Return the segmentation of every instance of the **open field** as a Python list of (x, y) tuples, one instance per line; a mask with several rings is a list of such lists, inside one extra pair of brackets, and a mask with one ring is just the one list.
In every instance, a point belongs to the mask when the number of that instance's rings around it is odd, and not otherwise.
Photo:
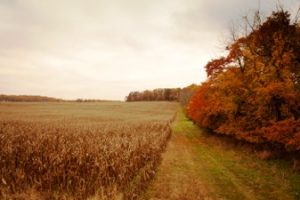
[(144, 188), (151, 177), (155, 174), (155, 170), (161, 159), (161, 154), (165, 147), (170, 135), (169, 124), (175, 113), (177, 104), (164, 102), (156, 103), (136, 103), (104, 102), (102, 103), (0, 103), (0, 110), (0, 167), (0, 199), (101, 199), (134, 199)]
[[(290, 164), (282, 160), (261, 160), (252, 150), (230, 144), (218, 137), (207, 134), (186, 118), (177, 103), (155, 102), (122, 103), (118, 102), (105, 102), (101, 103), (0, 103), (0, 110), (0, 167), (0, 199), (79, 199), (100, 200), (107, 199), (126, 200), (131, 199), (152, 200), (156, 199), (175, 200), (273, 200), (300, 200), (300, 173), (292, 170)], [(171, 124), (177, 110), (176, 120)], [(170, 140), (171, 129), (173, 133)]]
[(174, 114), (176, 103), (162, 102), (134, 102), (130, 103), (114, 102), (88, 103), (31, 103), (0, 103), (0, 120), (12, 120), (35, 121), (75, 120), (79, 120), (79, 123), (94, 122), (98, 123), (109, 122), (125, 122), (148, 121), (157, 122), (169, 120), (170, 115)]

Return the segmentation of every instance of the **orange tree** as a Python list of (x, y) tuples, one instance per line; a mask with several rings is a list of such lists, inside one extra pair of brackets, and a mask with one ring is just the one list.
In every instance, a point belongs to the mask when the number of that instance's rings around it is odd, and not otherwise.
[(248, 34), (235, 40), (228, 48), (228, 55), (211, 61), (205, 66), (208, 76), (208, 80), (200, 86), (198, 90), (191, 99), (187, 108), (187, 112), (190, 118), (203, 127), (208, 128), (217, 133), (231, 135), (239, 139), (246, 140), (250, 142), (265, 143), (284, 146), (288, 150), (300, 150), (300, 68), (300, 28), (298, 23), (291, 23), (290, 16), (288, 12), (281, 10), (274, 13), (262, 23), (251, 25), (252, 31)]

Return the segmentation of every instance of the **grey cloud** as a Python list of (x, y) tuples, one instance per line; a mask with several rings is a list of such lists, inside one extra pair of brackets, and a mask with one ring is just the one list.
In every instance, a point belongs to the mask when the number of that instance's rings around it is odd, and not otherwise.
[[(198, 83), (204, 80), (206, 75), (202, 66), (213, 56), (220, 54), (221, 50), (217, 48), (220, 36), (225, 32), (230, 20), (235, 20), (246, 12), (257, 7), (257, 1), (241, 0), (229, 0), (224, 2), (217, 0), (113, 0), (109, 1), (103, 0), (54, 0), (50, 1), (30, 0), (0, 0), (0, 93), (19, 93), (37, 94), (67, 98), (103, 98), (122, 99), (131, 90), (161, 87), (181, 87), (194, 82)], [(276, 0), (263, 0), (261, 4), (261, 8), (268, 11), (275, 6)], [(300, 2), (297, 0), (286, 0), (284, 5), (294, 8)]]

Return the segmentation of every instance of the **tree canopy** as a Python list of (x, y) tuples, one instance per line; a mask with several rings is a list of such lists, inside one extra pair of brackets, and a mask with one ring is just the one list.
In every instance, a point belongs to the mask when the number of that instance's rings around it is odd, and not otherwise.
[(300, 28), (299, 23), (291, 21), (289, 12), (282, 10), (274, 12), (264, 21), (257, 20), (251, 27), (251, 32), (234, 40), (227, 48), (228, 52), (227, 56), (211, 60), (205, 67), (208, 77), (207, 81), (201, 85), (192, 97), (187, 107), (187, 112), (189, 117), (201, 126), (220, 134), (224, 134), (233, 136), (239, 139), (257, 143), (268, 143), (274, 145), (280, 145), (289, 150), (300, 150), (300, 39)]

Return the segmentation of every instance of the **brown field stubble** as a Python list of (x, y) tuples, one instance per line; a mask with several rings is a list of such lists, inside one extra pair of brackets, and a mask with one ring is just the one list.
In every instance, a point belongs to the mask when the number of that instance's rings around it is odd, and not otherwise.
[[(129, 121), (117, 121), (101, 123), (83, 123), (79, 119), (67, 118), (63, 120), (20, 120), (20, 115), (16, 120), (0, 118), (0, 195), (0, 199), (85, 199), (89, 198), (96, 199), (135, 199), (155, 173), (156, 168), (160, 162), (162, 153), (170, 136), (169, 122), (174, 113), (169, 109), (169, 118), (159, 122), (151, 120)], [(141, 103), (136, 106), (141, 106), (140, 111), (147, 113)]]

